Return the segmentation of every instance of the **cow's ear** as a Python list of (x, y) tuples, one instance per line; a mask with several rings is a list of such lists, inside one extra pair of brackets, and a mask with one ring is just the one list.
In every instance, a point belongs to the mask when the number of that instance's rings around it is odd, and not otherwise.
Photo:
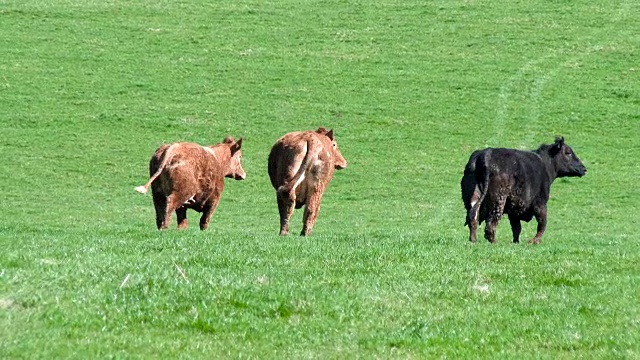
[(334, 136), (333, 129), (329, 130), (326, 134), (326, 135), (329, 139), (333, 141), (334, 140)]
[(223, 141), (223, 143), (227, 144), (231, 144), (235, 142), (234, 138), (231, 136), (227, 136)]
[(237, 151), (241, 149), (243, 138), (240, 138), (239, 140), (232, 145), (231, 146), (231, 151), (232, 155), (236, 153)]
[(550, 150), (550, 155), (553, 156), (554, 156), (559, 153), (562, 149), (564, 145), (564, 138), (560, 136), (557, 136), (554, 143), (551, 147)]
[(326, 134), (327, 132), (326, 128), (323, 127), (319, 127), (316, 131), (316, 133), (322, 134)]

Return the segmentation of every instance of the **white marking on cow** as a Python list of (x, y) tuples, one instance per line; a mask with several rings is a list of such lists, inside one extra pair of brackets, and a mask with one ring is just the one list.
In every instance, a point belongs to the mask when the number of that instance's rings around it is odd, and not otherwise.
[(186, 202), (182, 205), (191, 205), (195, 203), (195, 195), (197, 194), (192, 195), (187, 201), (184, 201)]
[(305, 179), (305, 174), (303, 173), (298, 180), (294, 185), (292, 188), (293, 191), (295, 191), (295, 190), (300, 183)]
[(214, 150), (208, 147), (202, 146), (203, 149), (213, 155), (213, 156), (217, 161), (217, 157), (216, 154)]
[(471, 208), (473, 208), (477, 202), (478, 201), (472, 201), (470, 205), (471, 205)]
[(178, 161), (176, 162), (171, 164), (166, 168), (170, 169), (173, 169), (184, 165), (184, 162), (180, 161)]

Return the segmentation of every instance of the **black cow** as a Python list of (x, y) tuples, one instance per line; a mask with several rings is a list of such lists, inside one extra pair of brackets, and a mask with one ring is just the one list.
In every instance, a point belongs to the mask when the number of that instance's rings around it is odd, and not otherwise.
[(538, 244), (545, 230), (547, 221), (547, 203), (552, 182), (559, 177), (585, 176), (587, 170), (571, 148), (564, 141), (564, 137), (557, 137), (553, 144), (540, 146), (537, 150), (528, 151), (500, 148), (489, 148), (473, 152), (465, 168), (461, 183), (462, 197), (467, 213), (465, 225), (469, 226), (471, 243), (475, 243), (478, 224), (486, 220), (485, 238), (494, 244), (497, 224), (504, 213), (508, 214), (512, 230), (514, 243), (518, 243), (521, 230), (521, 221), (529, 222), (534, 216), (538, 223), (536, 236), (528, 242)]

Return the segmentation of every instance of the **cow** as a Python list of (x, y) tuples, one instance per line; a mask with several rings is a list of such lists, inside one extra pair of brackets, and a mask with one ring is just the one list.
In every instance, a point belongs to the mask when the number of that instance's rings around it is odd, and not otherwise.
[(162, 145), (155, 152), (150, 161), (149, 168), (150, 178), (145, 185), (137, 187), (136, 191), (145, 194), (151, 184), (153, 201), (156, 214), (156, 225), (159, 230), (167, 229), (171, 222), (172, 212), (176, 212), (179, 230), (188, 228), (187, 217), (187, 208), (192, 209), (202, 213), (200, 220), (200, 230), (206, 230), (212, 215), (218, 204), (223, 190), (225, 177), (237, 180), (244, 180), (246, 176), (241, 164), (241, 155), (242, 138), (236, 141), (230, 136), (224, 139), (222, 143), (210, 146), (203, 146), (195, 143), (183, 142)]
[(566, 144), (563, 137), (556, 137), (554, 144), (543, 144), (537, 150), (529, 151), (501, 148), (486, 148), (472, 153), (467, 164), (461, 181), (462, 199), (467, 212), (465, 225), (469, 227), (470, 235), (469, 240), (475, 244), (478, 224), (486, 221), (484, 237), (491, 243), (495, 243), (496, 227), (503, 214), (507, 214), (511, 225), (514, 243), (520, 243), (521, 221), (529, 222), (535, 216), (537, 223), (537, 233), (528, 243), (539, 244), (547, 223), (547, 206), (552, 182), (558, 177), (583, 177), (587, 170), (570, 146)]
[(345, 169), (347, 164), (338, 147), (333, 131), (321, 127), (315, 131), (292, 132), (283, 136), (273, 145), (268, 158), (268, 171), (272, 186), (276, 191), (280, 220), (280, 235), (289, 235), (289, 221), (295, 208), (299, 209), (306, 204), (303, 219), (303, 228), (300, 235), (305, 236), (310, 235), (318, 215), (321, 199), (334, 174), (334, 169)]

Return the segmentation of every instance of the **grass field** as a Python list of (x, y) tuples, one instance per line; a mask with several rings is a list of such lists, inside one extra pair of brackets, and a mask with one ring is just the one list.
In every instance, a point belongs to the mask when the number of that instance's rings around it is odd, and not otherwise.
[[(640, 1), (446, 1), (283, 1), (1, 0), (0, 5), (0, 292), (0, 358), (512, 358), (640, 358), (640, 248), (638, 232), (640, 134)], [(471, 151), (490, 146), (533, 149), (557, 135), (563, 135), (590, 171), (585, 178), (557, 179), (552, 188), (547, 231), (540, 246), (513, 245), (507, 219), (498, 226), (498, 243), (469, 245), (458, 181)], [(243, 138), (245, 182), (229, 180), (208, 231), (197, 230), (197, 213), (190, 213), (190, 230), (157, 232), (151, 198), (133, 191), (147, 180), (149, 157), (161, 143), (179, 141), (219, 143), (227, 134)], [(334, 128), (348, 168), (337, 173), (323, 200), (320, 215), (312, 237), (280, 237), (275, 194), (268, 180), (266, 161), (270, 147), (283, 133), (320, 127)], [(302, 213), (295, 212), (291, 232), (300, 232)], [(524, 225), (523, 237), (534, 236), (535, 221)]]

